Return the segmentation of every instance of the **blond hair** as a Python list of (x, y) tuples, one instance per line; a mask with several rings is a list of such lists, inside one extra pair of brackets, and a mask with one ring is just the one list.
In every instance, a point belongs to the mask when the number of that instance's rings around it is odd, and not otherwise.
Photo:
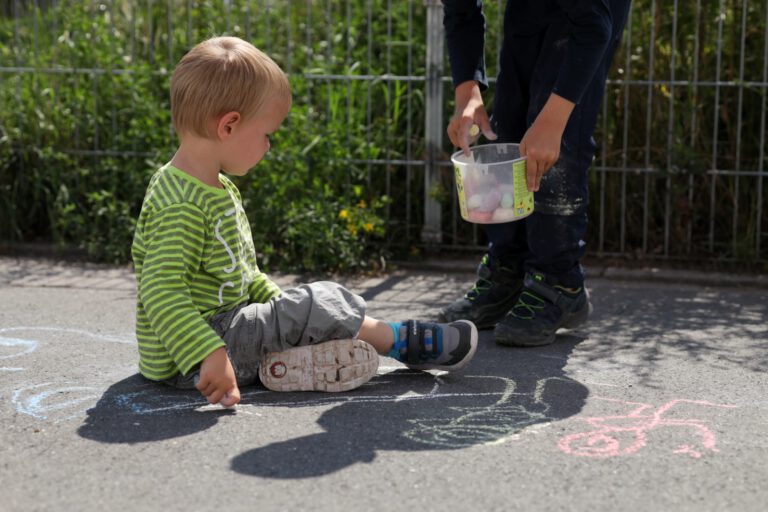
[(178, 134), (191, 133), (205, 137), (211, 137), (209, 130), (210, 122), (219, 116), (231, 111), (238, 111), (245, 120), (255, 115), (268, 100), (290, 100), (291, 95), (290, 88), (286, 75), (272, 59), (249, 43), (236, 37), (216, 37), (198, 44), (181, 59), (172, 76), (171, 83), (171, 109), (173, 126)]

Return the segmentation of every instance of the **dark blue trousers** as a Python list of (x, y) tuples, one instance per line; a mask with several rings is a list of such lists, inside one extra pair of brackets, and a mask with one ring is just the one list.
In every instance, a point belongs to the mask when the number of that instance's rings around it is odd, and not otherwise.
[[(563, 134), (559, 160), (543, 177), (540, 188), (535, 194), (535, 212), (527, 218), (511, 223), (486, 225), (491, 259), (519, 273), (534, 271), (542, 272), (551, 283), (576, 288), (584, 283), (584, 272), (580, 262), (585, 250), (584, 236), (587, 228), (588, 172), (597, 147), (592, 136), (600, 109), (607, 76), (616, 49), (620, 42), (630, 5), (624, 0), (609, 0), (613, 19), (613, 34), (602, 61), (580, 102), (576, 105)], [(519, 142), (550, 96), (567, 48), (569, 30), (567, 19), (552, 21), (545, 30), (534, 34), (506, 33), (500, 55), (500, 66), (492, 112), (492, 125), (501, 142)], [(508, 1), (507, 10), (514, 3)]]

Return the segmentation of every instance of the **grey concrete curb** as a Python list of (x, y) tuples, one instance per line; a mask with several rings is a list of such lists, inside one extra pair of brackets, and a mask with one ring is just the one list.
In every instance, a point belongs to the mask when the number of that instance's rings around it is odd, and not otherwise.
[[(131, 267), (85, 263), (61, 262), (47, 259), (8, 257), (0, 256), (0, 286), (80, 288), (135, 290), (135, 281)], [(676, 283), (710, 287), (733, 287), (768, 288), (768, 275), (760, 274), (739, 274), (678, 270), (650, 267), (638, 269), (596, 265), (587, 265), (588, 277), (624, 281), (645, 282)], [(413, 272), (439, 272), (457, 274), (474, 274), (477, 264), (477, 259), (429, 259), (418, 262), (393, 261), (392, 266), (396, 269), (407, 270)], [(300, 278), (295, 275), (277, 273), (271, 276), (279, 285), (286, 286), (297, 282)]]
[[(716, 272), (695, 271), (649, 267), (637, 269), (602, 265), (592, 263), (585, 265), (588, 276), (592, 278), (601, 278), (628, 281), (675, 283), (714, 287), (735, 287), (768, 288), (768, 275), (762, 274), (739, 274)], [(392, 262), (396, 266), (404, 269), (458, 273), (474, 273), (477, 266), (477, 259), (444, 260), (429, 259), (421, 262)]]

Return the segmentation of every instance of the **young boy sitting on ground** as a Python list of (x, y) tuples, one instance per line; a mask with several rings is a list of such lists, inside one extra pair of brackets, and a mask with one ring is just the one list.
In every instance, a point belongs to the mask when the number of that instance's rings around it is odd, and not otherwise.
[(269, 57), (245, 41), (232, 37), (217, 37), (197, 45), (180, 60), (171, 80), (171, 107), (173, 124), (181, 143), (171, 161), (158, 170), (150, 181), (137, 225), (132, 250), (138, 284), (137, 325), (141, 373), (149, 379), (181, 388), (196, 388), (212, 403), (231, 407), (240, 401), (239, 387), (260, 379), (267, 388), (277, 391), (313, 390), (340, 391), (353, 389), (368, 381), (378, 370), (378, 352), (401, 361), (415, 369), (458, 370), (467, 364), (477, 348), (477, 330), (468, 320), (442, 324), (413, 321), (389, 323), (366, 316), (364, 299), (331, 282), (318, 282), (283, 291), (258, 269), (251, 233), (238, 190), (223, 173), (243, 177), (270, 150), (269, 136), (277, 130), (291, 107), (291, 91), (285, 74)]

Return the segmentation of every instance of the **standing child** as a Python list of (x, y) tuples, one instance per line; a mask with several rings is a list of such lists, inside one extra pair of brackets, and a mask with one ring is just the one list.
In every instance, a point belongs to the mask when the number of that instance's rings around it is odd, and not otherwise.
[(197, 45), (179, 62), (171, 80), (171, 107), (173, 124), (181, 143), (171, 161), (159, 169), (150, 181), (137, 225), (132, 250), (138, 286), (136, 333), (139, 344), (139, 371), (147, 378), (181, 388), (197, 388), (210, 402), (232, 407), (240, 401), (239, 386), (251, 384), (259, 377), (264, 385), (275, 391), (312, 390), (341, 391), (361, 386), (377, 372), (379, 354), (389, 355), (415, 369), (457, 370), (465, 366), (476, 352), (477, 332), (472, 322), (460, 321), (444, 324), (417, 322), (388, 323), (366, 316), (364, 299), (331, 282), (318, 282), (283, 291), (258, 269), (251, 233), (238, 190), (223, 173), (242, 177), (270, 150), (269, 136), (277, 130), (291, 107), (291, 92), (286, 76), (269, 57), (245, 41), (232, 37), (217, 37)]
[(559, 328), (574, 328), (587, 320), (591, 310), (581, 259), (585, 250), (588, 196), (588, 173), (596, 148), (593, 134), (613, 56), (620, 42), (629, 11), (630, 0), (569, 0), (507, 1), (492, 118), (488, 118), (481, 92), (489, 87), (484, 58), (485, 18), (480, 0), (443, 0), (446, 35), (455, 94), (455, 113), (446, 129), (452, 142), (469, 155), (470, 129), (474, 123), (490, 141), (520, 143), (520, 154), (527, 157), (527, 183), (535, 198), (534, 214), (515, 222), (484, 226), (490, 244), (478, 268), (478, 281), (468, 292), (440, 312), (441, 321), (471, 320), (480, 328), (493, 329), (497, 344), (532, 347), (552, 343)]

